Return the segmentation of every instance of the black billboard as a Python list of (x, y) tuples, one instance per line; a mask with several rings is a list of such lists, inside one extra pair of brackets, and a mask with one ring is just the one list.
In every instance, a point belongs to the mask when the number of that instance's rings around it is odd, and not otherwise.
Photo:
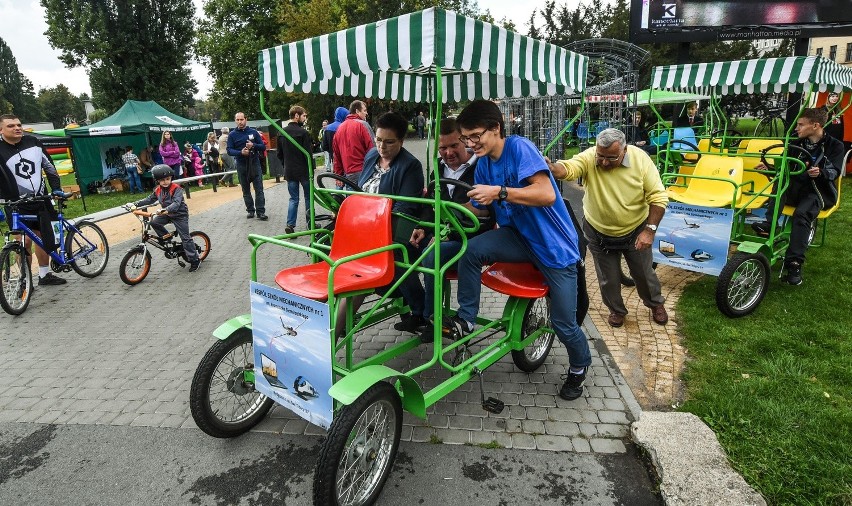
[(630, 32), (632, 43), (671, 42), (686, 42), (753, 39), (791, 38), (852, 35), (852, 0), (773, 1), (769, 0), (631, 0)]

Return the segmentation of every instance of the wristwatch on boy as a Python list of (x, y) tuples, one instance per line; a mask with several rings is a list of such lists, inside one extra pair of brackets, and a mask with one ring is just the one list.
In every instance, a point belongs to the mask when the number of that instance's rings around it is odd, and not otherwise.
[(508, 196), (508, 192), (506, 186), (501, 186), (498, 195), (498, 201), (502, 203)]
[(652, 232), (656, 233), (658, 226), (654, 224), (646, 224), (646, 228), (650, 229)]

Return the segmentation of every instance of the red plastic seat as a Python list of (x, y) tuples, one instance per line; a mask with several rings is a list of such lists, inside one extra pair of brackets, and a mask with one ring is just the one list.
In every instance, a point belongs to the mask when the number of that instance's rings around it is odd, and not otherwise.
[(549, 289), (541, 272), (531, 263), (512, 263), (496, 262), (486, 269), (481, 276), (482, 284), (500, 293), (521, 298), (535, 299), (547, 295)]
[[(387, 198), (363, 194), (354, 194), (344, 200), (339, 210), (329, 256), (334, 261), (349, 256), (390, 245), (392, 241), (391, 220), (392, 201)], [(394, 262), (393, 251), (386, 251), (341, 264), (334, 273), (333, 291), (335, 295), (353, 291), (377, 288), (387, 285), (394, 279)], [(276, 283), (284, 290), (304, 297), (320, 301), (328, 300), (328, 282), (331, 265), (323, 262), (284, 269), (275, 276)]]

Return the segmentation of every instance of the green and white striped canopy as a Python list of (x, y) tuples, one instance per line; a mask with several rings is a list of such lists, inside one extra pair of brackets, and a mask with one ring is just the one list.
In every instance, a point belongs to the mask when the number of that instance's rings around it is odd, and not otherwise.
[(421, 102), (436, 101), (436, 67), (441, 69), (442, 102), (480, 99), (580, 93), (584, 90), (588, 60), (580, 54), (439, 8), (425, 10), (259, 51), (260, 87), (269, 91), (280, 90)]
[(798, 56), (794, 57), (760, 59), (707, 63), (666, 66), (655, 67), (652, 73), (652, 88), (656, 90), (665, 90), (692, 93), (701, 93), (711, 90), (717, 95), (740, 94), (820, 91), (840, 91), (852, 89), (852, 68), (842, 66), (830, 60), (816, 56)]

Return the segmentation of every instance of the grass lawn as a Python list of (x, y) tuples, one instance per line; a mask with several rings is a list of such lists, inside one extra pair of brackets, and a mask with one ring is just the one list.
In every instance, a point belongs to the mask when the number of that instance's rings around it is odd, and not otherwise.
[(717, 310), (714, 299), (715, 277), (706, 276), (685, 290), (678, 307), (689, 358), (684, 376), (688, 399), (681, 408), (699, 416), (714, 430), (736, 470), (772, 504), (806, 505), (811, 504), (852, 505), (852, 318), (852, 233), (852, 176), (844, 179), (843, 205), (829, 220), (827, 245), (810, 249), (803, 270), (804, 285), (792, 287), (777, 280), (779, 266), (775, 267), (767, 296), (754, 314), (738, 319), (728, 319)]

